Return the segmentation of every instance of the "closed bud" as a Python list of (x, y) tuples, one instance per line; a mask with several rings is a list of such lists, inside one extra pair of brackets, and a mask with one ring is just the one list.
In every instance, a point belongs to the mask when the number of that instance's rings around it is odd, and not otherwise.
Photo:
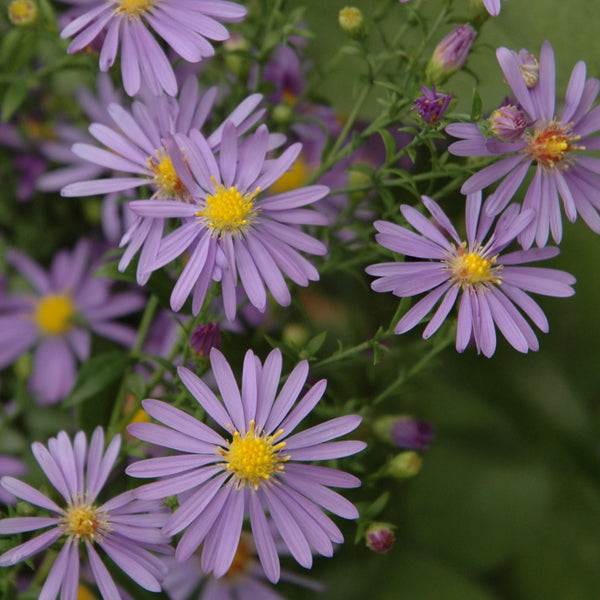
[(427, 78), (434, 83), (442, 82), (455, 72), (464, 66), (471, 48), (476, 37), (477, 33), (470, 24), (466, 23), (457, 27), (437, 45), (426, 69)]
[(306, 344), (309, 338), (309, 331), (302, 324), (296, 323), (292, 323), (284, 326), (282, 333), (282, 338), (285, 343), (293, 347), (299, 348), (303, 348)]
[(293, 120), (294, 116), (294, 110), (291, 104), (285, 103), (280, 103), (273, 108), (271, 115), (273, 119), (276, 123), (284, 125), (289, 124)]
[(527, 128), (530, 124), (527, 120), (526, 114), (520, 109), (512, 105), (505, 105), (494, 111), (489, 120), (491, 130), (495, 137), (504, 142), (512, 142), (520, 139)]
[(8, 7), (8, 17), (12, 24), (16, 26), (28, 26), (34, 23), (38, 16), (38, 6), (31, 0), (14, 0)]
[(395, 456), (388, 464), (386, 468), (386, 471), (389, 476), (402, 479), (412, 477), (416, 475), (420, 472), (422, 465), (422, 459), (415, 451), (405, 451)]
[(395, 536), (393, 530), (394, 526), (388, 523), (372, 523), (368, 528), (365, 535), (367, 547), (375, 552), (384, 554), (391, 550), (395, 542)]
[(359, 8), (353, 7), (346, 7), (341, 9), (338, 16), (339, 25), (343, 32), (351, 38), (356, 40), (361, 39), (366, 35), (366, 29), (364, 19), (362, 12)]
[(397, 419), (393, 424), (390, 432), (393, 443), (399, 447), (412, 450), (426, 450), (433, 439), (433, 426), (426, 421), (415, 419), (409, 416), (404, 416)]

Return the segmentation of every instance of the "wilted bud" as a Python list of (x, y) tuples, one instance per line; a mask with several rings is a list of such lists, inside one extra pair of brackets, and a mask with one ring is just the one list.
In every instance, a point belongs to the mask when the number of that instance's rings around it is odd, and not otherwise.
[(492, 133), (499, 139), (504, 142), (512, 142), (521, 138), (526, 129), (531, 124), (527, 122), (526, 114), (522, 110), (512, 105), (505, 105), (494, 111), (489, 120)]
[(366, 31), (364, 19), (362, 12), (359, 8), (353, 7), (346, 7), (341, 9), (338, 16), (338, 20), (341, 30), (351, 38), (357, 40), (363, 38), (365, 35)]
[(431, 58), (427, 66), (426, 73), (428, 77), (432, 82), (437, 83), (443, 81), (456, 71), (463, 67), (466, 62), (469, 52), (478, 33), (467, 23), (456, 28), (437, 45)]
[(221, 345), (220, 329), (218, 323), (211, 322), (198, 326), (191, 335), (190, 340), (190, 346), (200, 358), (209, 356), (211, 348), (215, 348), (219, 349)]
[(517, 60), (518, 60), (521, 73), (527, 87), (532, 88), (536, 86), (539, 76), (539, 64), (537, 59), (525, 49), (521, 49), (518, 54)]
[(434, 83), (431, 90), (424, 86), (420, 88), (423, 93), (423, 96), (415, 99), (415, 103), (411, 109), (412, 110), (416, 108), (420, 117), (426, 122), (431, 124), (439, 122), (446, 111), (453, 97), (453, 93), (449, 95), (437, 92), (435, 85)]
[(416, 475), (420, 472), (422, 465), (422, 459), (415, 451), (405, 451), (395, 456), (388, 464), (386, 470), (388, 475), (398, 478), (408, 478)]
[(367, 547), (373, 551), (379, 553), (387, 553), (393, 546), (395, 542), (395, 536), (393, 532), (393, 525), (386, 523), (372, 523), (368, 528), (365, 535)]
[(413, 450), (426, 450), (434, 437), (432, 425), (423, 420), (417, 420), (407, 415), (396, 420), (392, 426), (390, 432), (392, 440), (398, 447)]
[(14, 0), (8, 7), (8, 15), (10, 22), (16, 26), (27, 26), (33, 24), (37, 18), (38, 14), (38, 6), (31, 0)]

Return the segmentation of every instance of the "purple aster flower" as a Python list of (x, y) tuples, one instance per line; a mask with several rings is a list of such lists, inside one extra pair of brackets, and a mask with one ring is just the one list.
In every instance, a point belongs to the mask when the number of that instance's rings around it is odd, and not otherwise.
[(438, 43), (427, 66), (426, 72), (430, 80), (435, 83), (445, 80), (456, 71), (463, 67), (466, 62), (477, 33), (470, 24), (466, 23), (457, 27), (449, 34)]
[(118, 457), (121, 441), (120, 436), (115, 436), (104, 452), (104, 431), (99, 427), (94, 431), (88, 448), (86, 435), (80, 431), (75, 436), (73, 442), (64, 431), (49, 440), (47, 447), (37, 441), (32, 444), (32, 452), (47, 478), (67, 503), (64, 509), (32, 486), (12, 477), (2, 477), (0, 484), (9, 492), (25, 501), (49, 511), (53, 516), (20, 517), (0, 519), (0, 534), (12, 534), (46, 529), (42, 534), (10, 549), (0, 556), (0, 567), (11, 566), (26, 560), (60, 541), (62, 546), (49, 572), (39, 597), (50, 600), (60, 595), (61, 600), (77, 600), (80, 569), (80, 546), (85, 546), (87, 557), (95, 582), (104, 600), (114, 600), (121, 597), (115, 583), (95, 547), (99, 546), (114, 563), (142, 588), (156, 592), (161, 591), (160, 581), (164, 573), (163, 562), (149, 551), (170, 552), (169, 540), (160, 530), (168, 516), (168, 510), (155, 501), (134, 499), (132, 490), (125, 492), (101, 504), (96, 501)]
[(501, 0), (480, 0), (490, 15), (495, 17), (499, 15), (501, 10)]
[(239, 543), (244, 515), (248, 514), (258, 556), (268, 580), (276, 582), (281, 574), (275, 540), (264, 513), (268, 510), (276, 528), (292, 556), (307, 569), (312, 565), (312, 550), (327, 557), (333, 554), (332, 542), (341, 543), (344, 537), (331, 519), (324, 514), (325, 509), (343, 518), (356, 518), (359, 514), (352, 504), (327, 487), (355, 487), (361, 484), (355, 476), (327, 467), (307, 465), (303, 461), (341, 458), (361, 451), (366, 445), (360, 441), (331, 441), (354, 430), (362, 419), (356, 415), (339, 417), (297, 433), (293, 431), (315, 406), (325, 392), (326, 380), (320, 380), (296, 402), (308, 377), (308, 361), (300, 362), (289, 376), (276, 397), (282, 366), (281, 351), (272, 350), (263, 365), (250, 349), (245, 355), (241, 391), (226, 358), (214, 348), (210, 356), (212, 369), (222, 398), (222, 403), (203, 381), (186, 368), (179, 367), (179, 377), (208, 415), (224, 430), (225, 436), (182, 411), (157, 400), (145, 400), (142, 405), (152, 417), (165, 425), (141, 423), (129, 425), (128, 431), (138, 439), (181, 451), (178, 455), (145, 460), (128, 467), (127, 474), (137, 477), (162, 477), (159, 481), (141, 486), (135, 494), (141, 499), (156, 499), (180, 493), (180, 504), (162, 529), (167, 535), (184, 531), (176, 550), (177, 560), (186, 561), (201, 544), (201, 569), (219, 579), (230, 569)]
[(600, 187), (599, 160), (586, 153), (600, 148), (600, 136), (593, 136), (600, 128), (600, 106), (590, 110), (600, 88), (600, 82), (594, 78), (586, 79), (586, 65), (582, 60), (574, 67), (567, 88), (565, 105), (557, 118), (555, 110), (555, 61), (552, 46), (546, 41), (542, 46), (537, 77), (537, 61), (528, 60), (529, 53), (522, 51), (518, 54), (506, 48), (499, 48), (496, 54), (505, 77), (512, 89), (519, 104), (528, 117), (529, 125), (515, 141), (507, 142), (492, 138), (486, 139), (476, 124), (451, 124), (446, 129), (447, 133), (463, 139), (450, 145), (449, 152), (459, 156), (484, 156), (501, 158), (468, 179), (460, 191), (469, 194), (502, 180), (494, 192), (486, 199), (485, 212), (492, 216), (500, 213), (520, 187), (533, 164), (536, 170), (524, 198), (523, 208), (534, 210), (536, 217), (518, 238), (524, 248), (530, 247), (534, 241), (539, 246), (545, 246), (551, 231), (554, 241), (558, 243), (562, 236), (560, 198), (569, 221), (574, 222), (578, 213), (594, 232), (600, 233), (600, 202), (596, 191)]
[[(218, 579), (202, 573), (200, 555), (194, 554), (186, 562), (178, 562), (172, 558), (164, 559), (168, 569), (162, 586), (171, 600), (235, 600), (239, 599), (284, 600), (270, 584), (265, 582), (266, 576), (260, 563), (257, 559), (255, 546), (250, 535), (243, 531), (231, 566), (224, 576)], [(313, 592), (322, 592), (324, 588), (321, 584), (305, 577), (297, 575), (285, 570), (281, 570), (281, 580), (302, 586)], [(199, 596), (191, 596), (201, 585), (202, 587)], [(278, 552), (280, 544), (276, 542)]]
[[(105, 34), (99, 58), (100, 71), (106, 72), (113, 64), (120, 46), (121, 70), (124, 88), (128, 95), (133, 96), (139, 91), (142, 79), (154, 96), (164, 91), (173, 97), (177, 92), (177, 83), (173, 69), (164, 51), (149, 30), (153, 29), (176, 53), (189, 62), (198, 62), (204, 58), (214, 55), (214, 49), (208, 40), (224, 41), (230, 36), (227, 30), (220, 22), (240, 22), (247, 13), (246, 8), (236, 3), (223, 0), (199, 0), (192, 2), (185, 0), (99, 0), (88, 4), (88, 10), (65, 26), (60, 33), (63, 40), (75, 35), (67, 51), (73, 53), (84, 49), (99, 36)], [(68, 0), (75, 4), (79, 4), (78, 0)]]
[(236, 288), (239, 278), (251, 304), (262, 312), (266, 309), (267, 298), (265, 285), (279, 305), (288, 306), (292, 299), (282, 272), (299, 285), (307, 286), (310, 280), (318, 280), (318, 272), (298, 251), (319, 255), (327, 253), (324, 244), (300, 230), (299, 225), (325, 225), (327, 219), (315, 211), (299, 208), (315, 203), (330, 191), (324, 186), (310, 186), (263, 198), (263, 193), (291, 167), (301, 150), (301, 144), (293, 144), (276, 159), (267, 159), (270, 135), (264, 124), (255, 132), (241, 139), (235, 125), (227, 120), (222, 132), (219, 152), (215, 155), (208, 140), (196, 129), (188, 136), (176, 135), (173, 140), (165, 141), (177, 175), (192, 198), (190, 203), (151, 200), (131, 202), (132, 211), (140, 216), (156, 218), (181, 217), (184, 223), (163, 239), (153, 269), (167, 265), (187, 250), (190, 256), (171, 294), (171, 309), (179, 311), (189, 295), (193, 294), (192, 313), (198, 315), (213, 279), (221, 283), (225, 314), (228, 320), (234, 320), (236, 313)]
[(424, 96), (415, 99), (415, 104), (411, 110), (416, 108), (420, 117), (426, 122), (431, 124), (439, 122), (445, 113), (453, 97), (453, 93), (449, 95), (437, 91), (434, 83), (431, 90), (424, 86), (420, 88)]
[(7, 252), (7, 259), (33, 286), (35, 292), (8, 296), (0, 304), (0, 369), (10, 365), (18, 356), (34, 348), (33, 369), (29, 382), (29, 389), (41, 404), (55, 403), (67, 396), (75, 381), (77, 361), (86, 361), (90, 353), (90, 334), (88, 330), (129, 347), (135, 339), (135, 330), (113, 320), (139, 310), (144, 304), (144, 296), (132, 291), (110, 295), (111, 280), (92, 276), (98, 264), (93, 259), (89, 241), (81, 240), (72, 252), (62, 251), (56, 255), (48, 273), (27, 256), (15, 250)]
[[(174, 169), (172, 159), (164, 145), (164, 139), (174, 134), (188, 134), (190, 130), (202, 128), (209, 116), (217, 94), (217, 88), (211, 88), (200, 96), (196, 78), (190, 77), (186, 81), (177, 100), (161, 95), (151, 103), (135, 101), (129, 111), (116, 104), (109, 105), (108, 110), (113, 122), (112, 127), (101, 123), (93, 123), (90, 127), (90, 132), (106, 149), (85, 143), (78, 143), (73, 146), (73, 152), (88, 162), (118, 172), (111, 177), (79, 182), (65, 186), (60, 193), (65, 196), (85, 196), (118, 192), (131, 192), (142, 185), (149, 185), (154, 191), (152, 198), (169, 199), (185, 203), (191, 202), (191, 198)], [(137, 252), (141, 249), (137, 272), (138, 283), (144, 284), (150, 276), (164, 228), (164, 219), (146, 218), (137, 216), (122, 238), (120, 245), (127, 246), (119, 264), (119, 270), (125, 270)], [(262, 117), (264, 110), (255, 110), (262, 99), (261, 94), (253, 94), (244, 100), (228, 117), (237, 127), (240, 134), (253, 126)], [(219, 125), (207, 139), (212, 149), (220, 144), (223, 125)], [(269, 138), (270, 148), (276, 147), (283, 137), (276, 134)]]
[(408, 416), (404, 416), (397, 419), (393, 424), (391, 428), (390, 433), (392, 440), (398, 447), (415, 450), (426, 450), (434, 437), (432, 425), (426, 421), (422, 420), (418, 420)]
[(488, 240), (484, 242), (494, 220), (481, 211), (481, 193), (475, 193), (467, 196), (466, 209), (467, 241), (462, 241), (447, 216), (432, 199), (422, 195), (423, 203), (434, 219), (433, 224), (412, 206), (401, 205), (402, 215), (419, 234), (385, 220), (375, 222), (378, 244), (407, 256), (427, 260), (375, 264), (367, 268), (366, 272), (379, 278), (370, 285), (377, 292), (391, 292), (400, 297), (408, 297), (427, 292), (401, 319), (394, 330), (397, 335), (413, 328), (441, 301), (422, 336), (428, 339), (441, 325), (454, 305), (458, 300), (457, 351), (462, 353), (473, 338), (478, 352), (490, 357), (496, 349), (496, 327), (515, 349), (525, 353), (539, 348), (535, 333), (518, 308), (542, 331), (548, 332), (548, 322), (542, 310), (527, 292), (558, 297), (572, 296), (575, 278), (566, 272), (545, 268), (521, 266), (525, 263), (552, 258), (559, 253), (557, 248), (532, 249), (500, 254), (527, 226), (535, 215), (530, 211), (519, 212), (518, 205), (510, 205), (498, 220)]

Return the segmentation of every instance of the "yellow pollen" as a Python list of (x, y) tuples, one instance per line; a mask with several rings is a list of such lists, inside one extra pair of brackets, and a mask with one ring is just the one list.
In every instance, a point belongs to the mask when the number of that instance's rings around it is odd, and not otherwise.
[(50, 294), (42, 298), (37, 304), (34, 315), (34, 319), (41, 332), (47, 335), (59, 335), (64, 333), (72, 327), (71, 319), (76, 312), (75, 307), (69, 295), (57, 293), (58, 294)]
[(180, 180), (174, 168), (171, 158), (164, 151), (158, 151), (158, 162), (149, 157), (148, 161), (149, 165), (154, 174), (154, 182), (158, 189), (158, 196), (163, 199), (172, 198), (182, 200), (187, 192), (186, 188)]
[(560, 122), (553, 121), (543, 129), (536, 131), (533, 135), (528, 138), (528, 142), (527, 151), (531, 157), (535, 159), (544, 167), (548, 169), (552, 169), (558, 165), (565, 167), (569, 165), (567, 162), (561, 165), (571, 151), (583, 148), (573, 143), (581, 137), (570, 133), (570, 125), (563, 126)]
[(463, 245), (457, 249), (456, 257), (450, 263), (450, 267), (453, 273), (455, 280), (462, 286), (472, 286), (476, 284), (487, 282), (498, 284), (500, 283), (500, 278), (496, 277), (498, 268), (493, 268), (496, 261), (496, 256), (488, 259), (475, 252), (467, 252)]
[(67, 511), (66, 522), (67, 533), (78, 538), (88, 538), (93, 539), (96, 532), (101, 525), (101, 522), (95, 508), (83, 504), (71, 508)]
[(154, 4), (156, 0), (118, 0), (119, 6), (117, 10), (118, 13), (124, 13), (132, 17), (139, 17), (150, 9)]
[(233, 439), (228, 450), (219, 449), (226, 461), (226, 468), (234, 473), (242, 487), (250, 483), (256, 490), (261, 482), (268, 480), (273, 472), (284, 470), (283, 463), (289, 458), (280, 456), (280, 451), (286, 446), (285, 442), (273, 443), (284, 431), (280, 430), (271, 436), (256, 436), (255, 431), (255, 422), (250, 420), (250, 429), (243, 437), (237, 430), (233, 434)]
[(270, 188), (273, 193), (276, 194), (287, 192), (303, 186), (306, 182), (311, 174), (312, 170), (307, 163), (302, 154), (301, 154), (296, 161), (290, 170), (283, 174)]
[(243, 232), (252, 219), (254, 206), (253, 201), (260, 191), (259, 187), (251, 194), (243, 194), (234, 186), (227, 188), (222, 184), (217, 184), (214, 178), (212, 178), (215, 188), (215, 194), (207, 196), (205, 207), (195, 215), (205, 218), (207, 227), (211, 228), (214, 233), (221, 235), (227, 232), (232, 233)]

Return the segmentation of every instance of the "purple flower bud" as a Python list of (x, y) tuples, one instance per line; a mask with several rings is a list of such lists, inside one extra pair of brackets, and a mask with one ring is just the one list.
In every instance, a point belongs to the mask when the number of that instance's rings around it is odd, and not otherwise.
[(477, 35), (477, 33), (470, 24), (466, 23), (457, 27), (448, 35), (439, 42), (435, 49), (432, 57), (427, 66), (426, 73), (432, 82), (439, 82), (444, 80), (456, 71), (464, 66), (473, 43)]
[(368, 548), (375, 552), (385, 554), (392, 548), (395, 542), (395, 536), (393, 532), (393, 526), (387, 523), (372, 523), (368, 528), (366, 532), (366, 544)]
[(512, 142), (520, 139), (527, 128), (532, 124), (528, 122), (525, 112), (518, 107), (510, 105), (505, 105), (494, 111), (489, 119), (491, 130), (496, 137), (504, 142)]
[(393, 425), (390, 432), (393, 441), (398, 447), (415, 450), (426, 450), (434, 437), (432, 425), (423, 420), (417, 420), (411, 417), (408, 416), (399, 418)]
[(415, 99), (415, 103), (411, 110), (416, 108), (420, 117), (426, 122), (431, 124), (439, 122), (447, 109), (453, 97), (453, 93), (449, 95), (437, 92), (434, 83), (431, 90), (424, 86), (420, 88), (424, 95)]
[(208, 357), (212, 348), (220, 349), (221, 344), (220, 329), (218, 323), (209, 322), (198, 326), (193, 332), (190, 337), (190, 346), (199, 357)]

